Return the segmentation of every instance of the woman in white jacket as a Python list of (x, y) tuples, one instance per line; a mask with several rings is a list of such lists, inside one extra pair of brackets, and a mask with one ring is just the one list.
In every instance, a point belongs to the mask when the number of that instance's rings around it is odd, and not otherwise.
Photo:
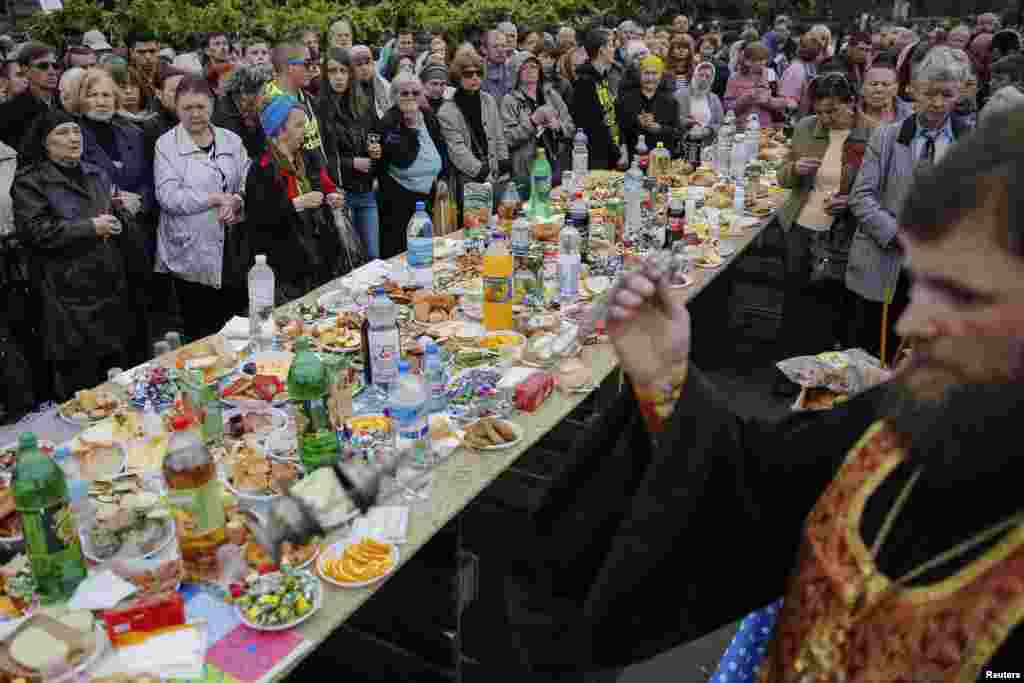
[(156, 272), (172, 274), (184, 317), (185, 334), (191, 340), (217, 332), (227, 319), (245, 307), (245, 289), (238, 275), (251, 265), (238, 239), (243, 228), (237, 225), (242, 215), (242, 197), (250, 160), (240, 137), (233, 132), (212, 126), (213, 96), (204, 78), (187, 75), (178, 86), (175, 104), (180, 123), (157, 141), (154, 166), (156, 194), (161, 211), (158, 230)]

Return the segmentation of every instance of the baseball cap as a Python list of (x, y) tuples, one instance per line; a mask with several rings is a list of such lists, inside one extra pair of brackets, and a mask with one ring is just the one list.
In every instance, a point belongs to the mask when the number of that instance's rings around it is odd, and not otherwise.
[(101, 31), (94, 29), (86, 32), (83, 36), (82, 44), (96, 51), (112, 50), (113, 46), (109, 43)]

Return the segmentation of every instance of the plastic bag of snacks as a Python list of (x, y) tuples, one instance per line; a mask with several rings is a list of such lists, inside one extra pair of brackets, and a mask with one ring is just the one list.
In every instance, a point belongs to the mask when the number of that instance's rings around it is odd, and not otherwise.
[(490, 222), (494, 200), (494, 191), (491, 183), (466, 183), (463, 187), (463, 227), (467, 244), (467, 251), (482, 251), (486, 235)]
[(779, 362), (776, 367), (790, 380), (803, 388), (793, 408), (800, 409), (827, 409), (833, 405), (889, 379), (891, 373), (880, 366), (880, 361), (861, 349), (851, 349), (843, 351), (822, 353), (815, 356), (796, 357)]

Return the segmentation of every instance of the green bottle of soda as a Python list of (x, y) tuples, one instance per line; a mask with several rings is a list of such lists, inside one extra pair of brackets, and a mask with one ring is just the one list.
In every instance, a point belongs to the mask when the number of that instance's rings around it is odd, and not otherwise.
[(42, 602), (48, 604), (69, 599), (87, 574), (73, 513), (71, 509), (65, 475), (55, 461), (40, 452), (35, 434), (27, 432), (20, 435), (12, 487), (17, 511), (21, 515), (27, 553)]
[(531, 170), (531, 190), (528, 213), (530, 218), (545, 220), (551, 217), (550, 200), (550, 194), (552, 186), (552, 167), (546, 156), (545, 148), (538, 144), (536, 157)]
[(289, 397), (295, 408), (296, 425), (300, 458), (307, 474), (320, 467), (332, 466), (340, 460), (341, 447), (338, 435), (331, 425), (328, 406), (329, 383), (325, 365), (317, 355), (310, 350), (310, 342), (307, 337), (297, 339), (295, 355), (289, 370), (287, 382)]

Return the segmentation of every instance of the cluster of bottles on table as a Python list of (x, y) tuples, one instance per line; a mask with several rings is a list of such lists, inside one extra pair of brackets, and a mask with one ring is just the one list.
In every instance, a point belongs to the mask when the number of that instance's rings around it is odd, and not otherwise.
[[(750, 114), (744, 129), (740, 131), (734, 112), (728, 112), (720, 128), (712, 154), (715, 171), (720, 175), (734, 181), (742, 181), (746, 174), (746, 169), (750, 163), (757, 160), (760, 152), (761, 135), (758, 114)], [(741, 183), (737, 182), (738, 191)]]
[[(69, 599), (87, 574), (79, 532), (93, 524), (95, 511), (89, 495), (91, 482), (85, 478), (69, 450), (64, 446), (51, 456), (43, 453), (33, 432), (20, 434), (12, 484), (15, 507), (21, 519), (26, 551), (39, 598), (46, 604)], [(215, 461), (204, 443), (205, 429), (194, 421), (199, 411), (188, 411), (194, 418), (178, 415), (169, 437), (163, 430), (162, 422), (149, 405), (144, 415), (144, 437), (135, 441), (147, 443), (160, 439), (163, 456), (161, 473), (145, 477), (147, 489), (163, 492), (177, 522), (176, 537), (177, 550), (190, 573), (215, 577), (219, 564), (217, 552), (226, 542), (226, 524), (222, 485)]]

